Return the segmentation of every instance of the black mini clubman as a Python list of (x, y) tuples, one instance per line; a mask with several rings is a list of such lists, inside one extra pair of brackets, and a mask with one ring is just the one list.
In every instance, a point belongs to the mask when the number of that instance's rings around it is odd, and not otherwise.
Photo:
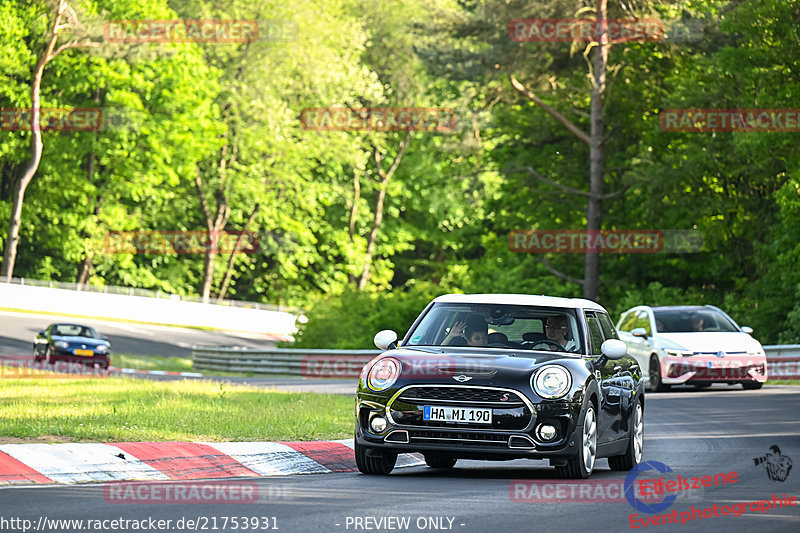
[(366, 365), (361, 372), (355, 403), (355, 452), (358, 469), (365, 474), (387, 474), (392, 471), (399, 453), (421, 452), (432, 468), (452, 468), (459, 459), (506, 460), (522, 458), (548, 459), (562, 478), (588, 478), (598, 458), (607, 457), (612, 470), (629, 470), (641, 462), (643, 446), (644, 387), (641, 372), (635, 360), (629, 356), (604, 308), (589, 300), (523, 295), (488, 294), (484, 295), (444, 295), (430, 303), (398, 344), (396, 332), (385, 330), (375, 335), (375, 345), (384, 352)]

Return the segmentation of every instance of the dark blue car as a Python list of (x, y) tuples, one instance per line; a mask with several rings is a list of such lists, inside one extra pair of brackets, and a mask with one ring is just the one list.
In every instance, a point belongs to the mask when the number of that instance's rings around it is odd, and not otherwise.
[(45, 361), (52, 366), (58, 361), (76, 362), (88, 365), (98, 365), (102, 368), (108, 368), (110, 359), (110, 343), (105, 337), (100, 337), (93, 328), (77, 324), (58, 323), (50, 325), (38, 334), (33, 344), (34, 357), (37, 362)]

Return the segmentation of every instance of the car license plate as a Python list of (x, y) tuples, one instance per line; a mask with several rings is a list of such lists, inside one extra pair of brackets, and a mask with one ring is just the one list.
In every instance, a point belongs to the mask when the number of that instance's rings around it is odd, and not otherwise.
[(75, 355), (86, 356), (93, 356), (94, 354), (93, 350), (77, 349), (75, 349), (74, 352)]
[(423, 411), (423, 419), (427, 421), (459, 422), (483, 424), (492, 424), (492, 410), (484, 408), (464, 408), (436, 406), (424, 406)]

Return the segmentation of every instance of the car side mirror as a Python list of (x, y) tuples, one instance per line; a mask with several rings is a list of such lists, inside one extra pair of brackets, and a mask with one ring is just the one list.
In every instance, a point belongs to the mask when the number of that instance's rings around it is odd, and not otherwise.
[(607, 339), (601, 346), (601, 352), (602, 354), (594, 363), (595, 368), (598, 369), (604, 367), (608, 360), (619, 360), (627, 354), (627, 347), (624, 342), (617, 339)]
[(374, 335), (374, 342), (375, 346), (381, 350), (395, 349), (397, 347), (396, 343), (398, 338), (397, 333), (392, 330), (382, 330)]
[(44, 336), (46, 335), (46, 331), (44, 330), (43, 330), (39, 332), (39, 335)]
[[(647, 333), (645, 329), (641, 327), (637, 327), (639, 328), (634, 328), (631, 332), (631, 334), (635, 337), (647, 338), (648, 337)], [(608, 340), (612, 340), (614, 339), (610, 339)]]
[(747, 326), (742, 326), (741, 329), (744, 333), (748, 334), (752, 334), (754, 330), (751, 327)]
[(106, 335), (100, 337), (101, 339), (102, 340), (109, 341), (109, 339)]

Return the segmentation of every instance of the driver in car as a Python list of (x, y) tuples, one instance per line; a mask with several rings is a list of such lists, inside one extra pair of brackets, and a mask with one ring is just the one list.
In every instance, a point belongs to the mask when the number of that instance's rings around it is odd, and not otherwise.
[(572, 339), (565, 339), (569, 329), (567, 316), (563, 315), (553, 316), (547, 317), (545, 327), (545, 333), (548, 339), (556, 342), (560, 345), (567, 351), (574, 351), (577, 347), (576, 342)]
[(455, 323), (452, 327), (446, 338), (443, 340), (442, 345), (446, 345), (450, 344), (457, 345), (463, 345), (464, 339), (460, 336), (466, 337), (466, 345), (475, 347), (486, 346), (488, 342), (488, 325), (482, 317), (478, 315), (472, 315), (465, 321)]

